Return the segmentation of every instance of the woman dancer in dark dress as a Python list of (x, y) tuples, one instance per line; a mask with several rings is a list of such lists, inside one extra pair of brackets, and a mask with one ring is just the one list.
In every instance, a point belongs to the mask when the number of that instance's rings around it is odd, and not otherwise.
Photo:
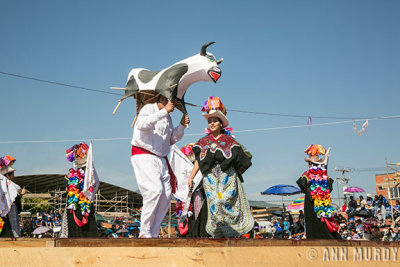
[[(327, 152), (321, 145), (311, 145), (304, 151), (310, 156), (304, 160), (309, 163), (309, 169), (296, 181), (302, 191), (305, 195), (304, 206), (306, 237), (308, 239), (340, 239), (340, 235), (337, 233), (338, 225), (333, 216), (334, 209), (331, 205), (331, 196), (333, 180), (327, 175), (327, 168), (330, 150), (330, 147)], [(325, 159), (321, 159), (318, 155), (325, 155), (326, 153)]]
[(210, 97), (206, 102), (202, 110), (206, 114), (203, 114), (208, 123), (209, 134), (205, 137), (201, 138), (193, 147), (193, 151), (196, 159), (192, 172), (189, 179), (190, 186), (196, 174), (200, 170), (203, 176), (202, 180), (207, 202), (207, 221), (205, 229), (207, 233), (213, 237), (221, 238), (224, 237), (237, 237), (247, 233), (253, 229), (254, 225), (254, 221), (250, 209), (242, 184), (243, 180), (242, 175), (251, 165), (251, 160), (248, 156), (243, 148), (235, 139), (230, 136), (224, 128), (228, 127), (229, 121), (226, 116), (226, 110), (218, 97)]
[(87, 183), (86, 179), (89, 179), (86, 166), (87, 164), (87, 156), (89, 148), (87, 144), (83, 143), (75, 145), (66, 151), (66, 157), (70, 162), (74, 162), (74, 168), (70, 169), (66, 177), (68, 181), (67, 189), (68, 193), (67, 200), (67, 206), (63, 216), (62, 228), (60, 237), (64, 238), (79, 237), (98, 237), (98, 233), (92, 201), (93, 197), (96, 193), (98, 188), (98, 183), (85, 190), (85, 183)]

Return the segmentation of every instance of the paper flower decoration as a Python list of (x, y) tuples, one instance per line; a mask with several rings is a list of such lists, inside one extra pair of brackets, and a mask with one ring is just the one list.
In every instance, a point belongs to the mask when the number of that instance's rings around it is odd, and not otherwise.
[(325, 155), (326, 151), (326, 150), (323, 146), (319, 145), (317, 145), (311, 144), (304, 152), (309, 155), (312, 156), (319, 155)]
[(225, 116), (227, 113), (225, 106), (222, 103), (219, 97), (210, 96), (206, 102), (205, 100), (204, 106), (203, 106), (201, 111), (204, 112), (209, 113), (211, 109), (212, 110), (220, 110)]

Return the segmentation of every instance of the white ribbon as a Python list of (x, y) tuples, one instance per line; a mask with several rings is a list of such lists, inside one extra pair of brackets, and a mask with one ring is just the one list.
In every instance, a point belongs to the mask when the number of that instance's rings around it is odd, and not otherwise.
[(354, 131), (357, 136), (360, 136), (365, 133), (366, 129), (368, 126), (368, 119), (366, 119), (366, 120), (362, 126), (361, 130), (358, 131), (355, 122), (353, 123), (353, 127)]

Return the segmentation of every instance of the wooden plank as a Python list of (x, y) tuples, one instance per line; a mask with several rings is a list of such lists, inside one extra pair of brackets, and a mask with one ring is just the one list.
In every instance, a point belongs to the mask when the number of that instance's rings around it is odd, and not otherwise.
[(0, 238), (0, 248), (11, 247), (55, 247), (55, 242), (53, 239), (47, 238), (40, 239), (32, 238), (19, 238), (16, 240), (14, 240), (10, 238)]
[[(380, 266), (399, 266), (400, 261), (399, 252), (400, 243), (367, 242), (348, 242), (322, 241), (326, 245), (321, 246), (320, 240), (307, 240), (311, 242), (300, 241), (297, 243), (290, 240), (269, 240), (269, 246), (212, 246), (208, 247), (188, 246), (175, 247), (171, 246), (159, 247), (161, 246), (105, 247), (5, 247), (0, 248), (0, 266), (134, 266), (237, 266), (241, 267), (248, 266), (303, 266), (312, 267), (331, 266), (340, 267), (349, 266), (354, 267), (355, 265), (371, 267)], [(233, 239), (217, 240), (207, 239), (207, 242), (229, 242)], [(167, 239), (158, 239), (159, 242), (168, 241), (174, 241)], [(243, 243), (247, 244), (249, 240), (238, 239)], [(106, 239), (104, 243), (110, 243)]]
[(23, 195), (22, 199), (29, 199), (36, 198), (47, 199), (52, 198), (51, 194), (47, 193), (30, 193)]
[[(10, 238), (0, 238), (0, 247), (294, 247), (299, 247), (303, 246), (310, 247), (323, 247), (327, 246), (332, 247), (400, 247), (400, 242), (367, 241), (363, 240), (289, 240), (267, 239), (225, 238), (227, 239), (207, 238), (161, 238), (137, 239), (93, 238), (53, 238), (19, 238), (15, 241)], [(400, 249), (399, 251), (399, 259), (400, 257)]]
[[(400, 247), (400, 242), (376, 242), (368, 241), (346, 240), (289, 240), (267, 239), (257, 239), (235, 238), (220, 239), (208, 238), (171, 238), (157, 239), (153, 238), (145, 239), (117, 239), (111, 238), (79, 239), (69, 238), (71, 239), (55, 239), (55, 247), (131, 247), (129, 246), (137, 247), (271, 247), (276, 246), (280, 247), (297, 246), (331, 246), (350, 247), (383, 246), (387, 246)], [(399, 252), (399, 259), (400, 257), (400, 250)]]

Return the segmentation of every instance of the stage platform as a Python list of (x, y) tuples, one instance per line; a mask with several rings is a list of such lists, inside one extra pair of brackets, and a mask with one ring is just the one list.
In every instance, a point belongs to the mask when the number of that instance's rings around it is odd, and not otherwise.
[(0, 239), (0, 266), (130, 266), (272, 266), (339, 266), (353, 266), (357, 264), (361, 266), (400, 266), (400, 242), (390, 242), (307, 240), (238, 239), (100, 239), (20, 239), (16, 240)]

